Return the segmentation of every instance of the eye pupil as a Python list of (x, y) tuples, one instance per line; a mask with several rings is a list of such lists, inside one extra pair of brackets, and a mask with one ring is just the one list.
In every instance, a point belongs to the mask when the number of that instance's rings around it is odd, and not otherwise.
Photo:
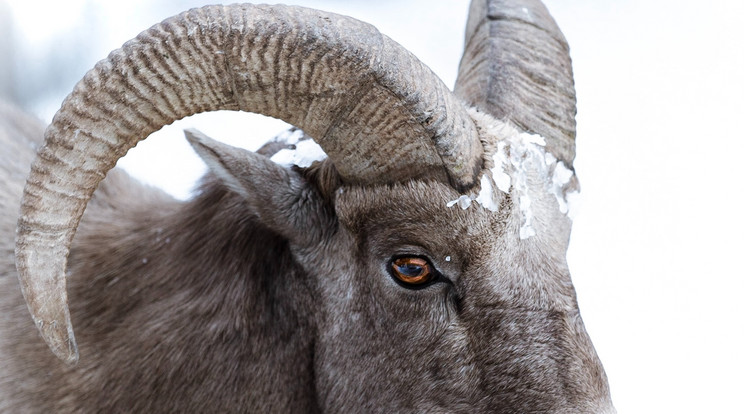
[(396, 269), (401, 273), (407, 276), (419, 276), (424, 270), (425, 269), (421, 266), (416, 265), (412, 264), (404, 264), (406, 265), (396, 267), (398, 268)]
[(430, 281), (433, 277), (433, 272), (431, 271), (431, 267), (427, 260), (419, 257), (401, 257), (392, 261), (391, 265), (392, 275), (400, 282), (406, 285), (421, 285)]

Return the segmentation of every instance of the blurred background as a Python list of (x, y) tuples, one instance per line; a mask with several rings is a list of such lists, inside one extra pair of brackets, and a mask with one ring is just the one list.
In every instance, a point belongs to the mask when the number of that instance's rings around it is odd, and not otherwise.
[[(574, 223), (569, 260), (584, 320), (609, 377), (615, 404), (619, 413), (741, 413), (744, 364), (744, 268), (739, 260), (744, 254), (744, 2), (719, 0), (696, 2), (681, 0), (544, 0), (571, 45), (578, 99), (578, 132), (576, 168), (582, 185), (581, 207)], [(207, 3), (186, 0), (142, 1), (67, 0), (62, 1), (0, 0), (0, 97), (15, 102), (48, 123), (66, 94), (94, 63), (150, 25), (180, 11)], [(295, 1), (291, 3), (347, 14), (371, 23), (413, 52), (453, 87), (462, 50), (467, 0), (342, 0)], [(208, 113), (177, 122), (138, 146), (119, 163), (133, 175), (185, 199), (204, 168), (182, 138), (182, 128), (195, 127), (220, 140), (253, 149), (287, 127), (279, 121), (241, 113)]]

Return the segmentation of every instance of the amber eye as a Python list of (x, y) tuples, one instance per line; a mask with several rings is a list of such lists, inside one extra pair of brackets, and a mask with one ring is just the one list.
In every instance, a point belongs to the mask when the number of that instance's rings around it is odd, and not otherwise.
[(419, 286), (431, 281), (434, 278), (435, 274), (432, 270), (431, 266), (427, 260), (419, 257), (401, 257), (394, 259), (391, 263), (391, 274), (400, 282), (407, 285)]

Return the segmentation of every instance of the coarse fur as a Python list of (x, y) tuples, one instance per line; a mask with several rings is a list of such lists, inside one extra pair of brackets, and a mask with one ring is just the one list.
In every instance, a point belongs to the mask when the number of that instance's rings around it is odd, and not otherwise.
[[(70, 297), (82, 347), (87, 358), (72, 370), (55, 361), (31, 324), (13, 271), (3, 271), (2, 292), (13, 292), (13, 304), (8, 306), (7, 297), (2, 302), (2, 332), (13, 333), (14, 337), (3, 336), (0, 412), (126, 412), (130, 411), (173, 412), (230, 412), (252, 408), (267, 412), (316, 412), (317, 405), (306, 384), (312, 383), (311, 332), (312, 287), (302, 269), (292, 261), (287, 242), (258, 223), (243, 207), (241, 201), (212, 178), (206, 178), (201, 195), (190, 203), (180, 204), (158, 190), (141, 185), (117, 170), (106, 179), (90, 205), (70, 257)], [(41, 400), (29, 391), (43, 389), (49, 397)], [(124, 349), (140, 349), (143, 353), (120, 352)]]
[[(467, 111), (483, 150), (475, 185), (464, 193), (440, 176), (417, 173), (397, 182), (345, 181), (331, 157), (306, 168), (284, 168), (268, 158), (282, 146), (274, 142), (255, 153), (216, 142), (196, 131), (187, 131), (187, 138), (209, 169), (193, 199), (183, 202), (136, 181), (120, 170), (111, 170), (90, 200), (71, 247), (67, 266), (69, 306), (80, 354), (78, 365), (65, 365), (50, 352), (30, 320), (13, 263), (13, 240), (24, 181), (42, 139), (43, 126), (10, 106), (0, 105), (0, 357), (0, 413), (51, 412), (241, 412), (614, 413), (604, 372), (582, 323), (565, 256), (572, 221), (561, 210), (545, 152), (536, 146), (519, 154), (516, 128), (473, 107)], [(393, 262), (400, 257), (424, 259), (438, 278), (423, 287), (409, 286), (394, 277)], [(501, 159), (512, 159), (511, 189), (489, 193), (489, 205), (483, 204), (484, 183), (493, 182)], [(464, 196), (468, 205), (451, 204)], [(526, 221), (532, 232), (524, 238)]]
[[(66, 367), (52, 356), (30, 322), (9, 259), (3, 261), (0, 357), (4, 369), (0, 386), (0, 412), (346, 412), (353, 411), (422, 412), (493, 410), (497, 412), (599, 412), (603, 402), (603, 375), (580, 321), (565, 262), (560, 253), (547, 259), (530, 257), (536, 251), (551, 255), (549, 238), (520, 243), (515, 239), (509, 197), (503, 197), (499, 214), (480, 208), (447, 208), (443, 205), (458, 193), (437, 182), (414, 181), (388, 186), (338, 186), (338, 179), (314, 180), (334, 174), (327, 162), (304, 172), (283, 170), (300, 182), (301, 202), (269, 219), (214, 175), (208, 175), (195, 199), (183, 204), (114, 170), (99, 188), (85, 215), (70, 256), (70, 304), (83, 358), (76, 367)], [(426, 256), (449, 280), (419, 291), (398, 287), (385, 269), (391, 257), (401, 254)], [(314, 216), (324, 221), (322, 228), (296, 220), (289, 228), (273, 220), (293, 221), (295, 215)], [(41, 128), (33, 125), (21, 157), (29, 159)], [(2, 183), (13, 183), (18, 174), (3, 168)], [(300, 222), (296, 238), (281, 236)], [(8, 213), (3, 215), (3, 229), (12, 228)], [(11, 199), (17, 200), (21, 186), (15, 182)], [(272, 203), (266, 195), (252, 194), (260, 202)], [(584, 382), (599, 384), (599, 388), (583, 387)], [(270, 177), (275, 171), (253, 171)], [(234, 149), (237, 158), (248, 152)]]

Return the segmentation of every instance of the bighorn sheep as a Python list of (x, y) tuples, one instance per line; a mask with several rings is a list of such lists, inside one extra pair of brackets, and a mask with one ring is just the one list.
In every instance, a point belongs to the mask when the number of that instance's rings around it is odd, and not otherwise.
[[(346, 17), (298, 7), (254, 5), (210, 6), (185, 12), (150, 28), (96, 65), (65, 100), (31, 163), (41, 129), (6, 108), (0, 126), (2, 259), (0, 273), (0, 412), (424, 412), (585, 413), (613, 412), (605, 373), (583, 326), (565, 258), (571, 223), (564, 210), (577, 184), (573, 171), (575, 98), (567, 42), (542, 4), (536, 0), (473, 0), (467, 27), (466, 47), (454, 93), (409, 52), (365, 23)], [(194, 199), (181, 203), (112, 169), (118, 159), (153, 131), (186, 115), (218, 109), (252, 111), (280, 118), (301, 128), (321, 146), (329, 157), (306, 168), (283, 168), (262, 154), (231, 148), (190, 130), (187, 138), (211, 169)], [(19, 204), (15, 257), (23, 298), (17, 284), (10, 245)], [(55, 360), (29, 323), (26, 305), (47, 345), (65, 364)], [(20, 185), (32, 164), (23, 192)]]

